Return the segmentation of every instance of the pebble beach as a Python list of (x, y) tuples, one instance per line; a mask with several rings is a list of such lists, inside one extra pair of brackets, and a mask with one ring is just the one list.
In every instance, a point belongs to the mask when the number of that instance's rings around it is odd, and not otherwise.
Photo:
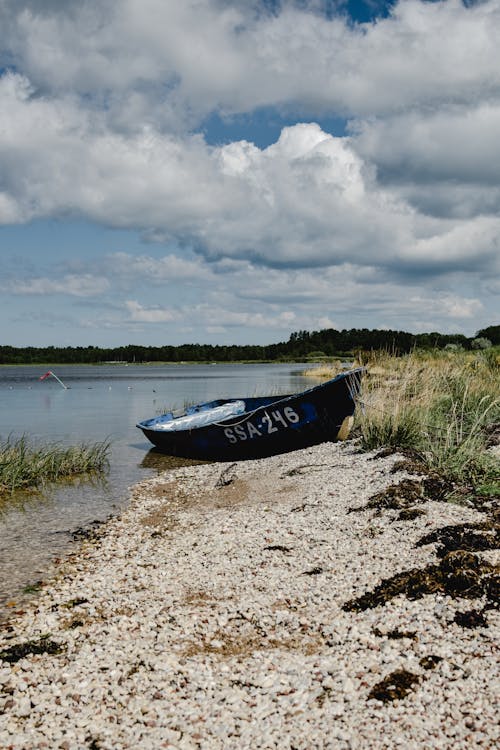
[[(439, 563), (435, 543), (416, 545), (427, 534), (446, 525), (482, 522), (486, 515), (470, 507), (428, 499), (415, 517), (403, 519), (397, 510), (366, 508), (370, 497), (411, 476), (397, 467), (400, 457), (357, 452), (355, 442), (332, 443), (256, 461), (185, 466), (133, 486), (129, 508), (110, 520), (63, 562), (35, 598), (0, 625), (0, 746), (1, 750), (62, 749), (278, 749), (288, 750), (394, 748), (494, 748), (500, 744), (499, 715), (498, 609), (491, 607), (473, 627), (457, 623), (457, 614), (481, 609), (482, 600), (449, 596), (439, 591), (415, 598), (400, 594), (367, 609), (346, 606), (392, 576)], [(498, 563), (498, 550), (485, 550), (477, 556), (491, 565)]]

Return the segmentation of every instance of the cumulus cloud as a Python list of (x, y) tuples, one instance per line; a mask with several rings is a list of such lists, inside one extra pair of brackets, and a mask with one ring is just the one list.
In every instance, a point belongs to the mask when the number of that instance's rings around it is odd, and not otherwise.
[[(355, 298), (393, 324), (386, 295), (409, 320), (422, 320), (426, 311), (444, 320), (482, 314), (479, 296), (491, 292), (499, 261), (500, 164), (497, 143), (500, 120), (500, 70), (497, 47), (500, 18), (499, 0), (489, 0), (467, 7), (459, 0), (431, 3), (401, 0), (386, 17), (367, 24), (348, 23), (343, 15), (324, 16), (322, 2), (282, 2), (274, 13), (266, 3), (223, 0), (93, 0), (78, 4), (49, 0), (0, 0), (0, 71), (0, 223), (7, 225), (48, 217), (83, 218), (107, 226), (138, 230), (151, 242), (166, 244), (172, 249), (162, 257), (101, 252), (101, 278), (70, 273), (56, 281), (45, 274), (15, 283), (10, 290), (20, 295), (53, 293), (87, 297), (121, 285), (130, 299), (124, 308), (129, 324), (190, 323), (189, 309), (142, 297), (133, 285), (205, 284), (202, 312), (215, 332), (235, 326), (322, 327), (322, 321), (343, 321)], [(301, 115), (302, 122), (284, 128), (275, 143), (263, 149), (246, 140), (211, 146), (202, 135), (205, 117), (251, 113), (264, 106)], [(328, 115), (350, 119), (347, 135), (335, 136), (316, 123)], [(450, 297), (445, 288), (459, 277), (461, 288)], [(256, 315), (251, 302), (268, 306)]]
[[(436, 285), (431, 289), (416, 278), (402, 285), (375, 268), (370, 269), (347, 264), (337, 267), (298, 270), (266, 268), (245, 260), (225, 260), (214, 265), (214, 272), (201, 280), (192, 299), (187, 299), (187, 279), (164, 276), (158, 283), (152, 283), (154, 271), (175, 266), (171, 255), (155, 258), (147, 254), (134, 256), (120, 253), (109, 256), (99, 267), (102, 283), (106, 288), (106, 303), (98, 302), (95, 296), (79, 297), (79, 325), (87, 330), (119, 332), (121, 336), (144, 336), (148, 328), (159, 332), (169, 341), (195, 337), (199, 340), (248, 341), (248, 331), (256, 331), (259, 342), (265, 335), (271, 341), (286, 339), (291, 330), (306, 329), (366, 327), (366, 314), (380, 326), (416, 330), (460, 330), (464, 323), (472, 326), (478, 317), (490, 320), (481, 300), (459, 291), (450, 293), (445, 286)], [(26, 281), (13, 280), (2, 289), (12, 296), (8, 307), (15, 309), (17, 299), (36, 293), (51, 298), (50, 310), (57, 309), (53, 296), (63, 299), (68, 290), (68, 274), (53, 267), (51, 278), (31, 277)], [(138, 271), (134, 286), (131, 282), (128, 290), (138, 295), (123, 302), (123, 279), (128, 280), (131, 269)], [(81, 264), (79, 279), (96, 278), (95, 260)], [(193, 258), (190, 269), (203, 272), (206, 265), (202, 258)], [(48, 310), (45, 306), (32, 315), (37, 321)], [(464, 280), (457, 274), (453, 285), (459, 290)], [(66, 320), (75, 320), (75, 316), (66, 313)], [(184, 258), (176, 259), (182, 269)], [(98, 285), (88, 283), (95, 291)]]
[(125, 306), (128, 312), (131, 321), (136, 322), (159, 323), (171, 322), (179, 318), (178, 314), (173, 310), (169, 308), (156, 306), (147, 308), (143, 306), (136, 300), (129, 300), (125, 302)]
[(438, 216), (457, 218), (469, 218), (480, 213), (498, 214), (500, 207), (500, 159), (497, 145), (500, 128), (500, 99), (467, 106), (450, 106), (448, 102), (438, 111), (415, 111), (389, 117), (354, 122), (351, 127), (356, 151), (363, 159), (376, 166), (379, 181), (396, 189), (401, 197), (408, 201), (419, 211)]
[[(136, 301), (126, 302), (127, 316), (125, 323), (161, 325), (162, 332), (169, 323), (175, 323), (176, 330), (188, 332), (203, 330), (205, 334), (217, 337), (229, 336), (229, 341), (238, 340), (238, 332), (248, 330), (272, 333), (272, 340), (286, 339), (291, 330), (305, 329), (312, 330), (334, 327), (340, 328), (363, 327), (363, 316), (370, 315), (381, 323), (376, 327), (417, 330), (459, 330), (485, 311), (481, 300), (437, 287), (431, 291), (415, 283), (402, 288), (382, 280), (367, 286), (356, 279), (356, 270), (347, 267), (337, 276), (331, 271), (326, 280), (319, 270), (306, 271), (293, 283), (297, 290), (297, 298), (292, 297), (286, 306), (286, 288), (292, 289), (291, 278), (285, 278), (278, 272), (280, 279), (275, 298), (258, 293), (264, 273), (260, 268), (250, 268), (229, 278), (229, 287), (225, 289), (213, 287), (204, 301), (192, 305), (178, 304), (174, 311), (168, 303), (140, 303)], [(362, 310), (353, 310), (353, 300), (363, 299)], [(256, 294), (245, 296), (243, 292), (245, 286), (254, 289)], [(116, 313), (102, 321), (116, 321)]]
[[(406, 201), (378, 183), (374, 169), (356, 151), (350, 139), (334, 137), (313, 123), (284, 128), (278, 141), (264, 150), (244, 141), (211, 148), (198, 136), (179, 138), (147, 130), (131, 138), (96, 127), (73, 102), (53, 102), (33, 96), (28, 81), (22, 76), (10, 74), (3, 77), (0, 93), (0, 115), (5, 123), (0, 158), (7, 167), (4, 180), (17, 204), (19, 218), (78, 213), (105, 224), (154, 230), (165, 238), (188, 244), (209, 258), (247, 257), (269, 265), (327, 265), (347, 262), (389, 265), (395, 270), (410, 258), (412, 266), (432, 264), (437, 248), (441, 265), (461, 263), (461, 254), (445, 240), (450, 232), (449, 224), (416, 212)], [(490, 259), (499, 219), (474, 217), (456, 222), (451, 233), (474, 238), (476, 264)], [(36, 122), (46, 125), (32, 131)]]
[(496, 186), (500, 180), (500, 158), (498, 154), (498, 134), (500, 130), (500, 101), (483, 102), (475, 106), (465, 106), (457, 107), (446, 104), (436, 112), (410, 112), (389, 118), (358, 122), (357, 129), (356, 148), (363, 157), (375, 162), (388, 178), (402, 179), (400, 164), (405, 163), (407, 170), (405, 176), (408, 181), (456, 180), (467, 183), (489, 183)]
[(15, 61), (41, 89), (76, 91), (107, 99), (111, 118), (127, 110), (126, 94), (136, 95), (127, 112), (173, 120), (197, 117), (217, 109), (227, 112), (247, 112), (260, 106), (293, 103), (310, 108), (364, 115), (405, 109), (423, 102), (440, 104), (445, 89), (449, 101), (465, 101), (496, 90), (500, 76), (496, 58), (499, 11), (497, 0), (490, 0), (465, 9), (460, 0), (436, 3), (406, 0), (397, 4), (389, 17), (374, 24), (348, 25), (342, 16), (325, 17), (314, 10), (314, 3), (284, 3), (279, 13), (265, 12), (264, 3), (256, 14), (256, 3), (223, 3), (218, 0), (118, 0), (96, 0), (77, 5), (2, 0), (0, 20), (8, 43), (6, 58)]
[(225, 307), (221, 304), (204, 302), (190, 306), (180, 305), (175, 309), (167, 304), (143, 305), (136, 300), (126, 300), (125, 305), (129, 323), (145, 323), (162, 324), (175, 322), (177, 326), (185, 329), (200, 327), (200, 321), (205, 330), (210, 333), (224, 333), (229, 329), (245, 327), (268, 328), (287, 330), (294, 324), (296, 317), (295, 312), (288, 310), (259, 312), (248, 310), (237, 310), (233, 307)]

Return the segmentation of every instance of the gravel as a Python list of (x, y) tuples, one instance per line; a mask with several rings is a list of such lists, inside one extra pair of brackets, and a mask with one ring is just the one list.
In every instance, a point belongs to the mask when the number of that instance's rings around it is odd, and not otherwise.
[[(424, 504), (425, 513), (411, 521), (397, 521), (397, 511), (349, 510), (364, 505), (372, 495), (409, 476), (401, 472), (391, 473), (397, 456), (375, 459), (372, 454), (358, 454), (353, 442), (329, 444), (257, 461), (184, 467), (134, 486), (129, 508), (60, 565), (57, 575), (25, 609), (0, 626), (0, 748), (18, 750), (41, 748), (121, 750), (127, 748), (322, 749), (365, 748), (491, 748), (498, 744), (498, 610), (487, 611), (487, 627), (463, 628), (454, 621), (455, 613), (481, 607), (482, 602), (431, 594), (412, 601), (401, 595), (380, 606), (360, 612), (346, 612), (341, 606), (396, 573), (437, 562), (434, 544), (414, 547), (420, 536), (444, 525), (485, 519), (477, 510), (432, 500)], [(385, 702), (369, 696), (375, 686), (399, 669), (414, 675), (407, 695)], [(13, 648), (25, 644), (28, 654), (9, 662)]]

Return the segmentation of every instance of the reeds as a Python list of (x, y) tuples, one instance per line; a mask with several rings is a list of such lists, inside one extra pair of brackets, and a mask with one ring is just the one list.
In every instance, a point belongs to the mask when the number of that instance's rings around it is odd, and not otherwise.
[(498, 462), (487, 449), (488, 426), (500, 421), (500, 399), (498, 393), (499, 359), (493, 354), (445, 353), (433, 354), (415, 352), (405, 357), (398, 357), (377, 353), (366, 363), (368, 372), (364, 382), (356, 424), (356, 430), (364, 449), (387, 447), (414, 451), (427, 468), (446, 476), (454, 482), (478, 486), (498, 475)]
[(345, 370), (340, 360), (332, 360), (334, 361), (317, 364), (301, 372), (301, 376), (322, 380), (332, 379)]
[(40, 446), (31, 445), (25, 435), (17, 439), (9, 438), (0, 443), (0, 498), (20, 490), (32, 490), (51, 482), (80, 475), (92, 475), (104, 471), (109, 465), (108, 456), (110, 445), (109, 441), (66, 447), (54, 443)]

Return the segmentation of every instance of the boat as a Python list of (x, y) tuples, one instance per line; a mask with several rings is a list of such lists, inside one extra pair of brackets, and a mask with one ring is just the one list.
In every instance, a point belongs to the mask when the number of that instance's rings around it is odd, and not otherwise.
[(287, 452), (325, 442), (346, 438), (351, 426), (364, 368), (357, 368), (340, 374), (334, 378), (297, 394), (231, 399), (219, 399), (189, 407), (182, 415), (176, 416), (170, 412), (139, 422), (137, 426), (158, 450), (168, 455), (201, 460), (226, 461), (254, 459)]

